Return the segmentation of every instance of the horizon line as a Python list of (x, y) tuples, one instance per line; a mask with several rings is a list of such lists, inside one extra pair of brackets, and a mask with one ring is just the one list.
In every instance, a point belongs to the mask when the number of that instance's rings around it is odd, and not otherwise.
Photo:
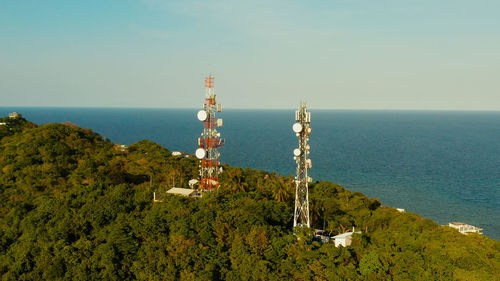
[[(500, 109), (417, 109), (419, 108), (411, 109), (392, 109), (388, 108), (384, 109), (370, 108), (321, 108), (307, 107), (311, 110), (326, 111), (406, 111), (433, 112), (500, 112)], [(140, 109), (163, 110), (194, 110), (202, 108), (200, 107), (127, 107), (105, 106), (12, 106), (0, 106), (0, 108), (33, 108), (70, 109)], [(223, 108), (223, 110), (260, 110), (264, 111), (269, 110), (269, 111), (284, 110), (297, 110), (293, 107), (287, 108), (253, 108), (231, 107)]]

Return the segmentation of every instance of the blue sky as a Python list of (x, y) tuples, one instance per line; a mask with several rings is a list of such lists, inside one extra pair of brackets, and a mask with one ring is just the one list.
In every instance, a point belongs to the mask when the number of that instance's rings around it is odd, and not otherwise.
[(0, 106), (158, 107), (193, 108), (200, 106), (204, 97), (203, 78), (208, 72), (216, 75), (216, 94), (225, 108), (294, 108), (302, 100), (307, 100), (312, 109), (389, 109), (500, 110), (500, 1), (485, 0), (471, 1), (390, 0), (296, 1), (200, 1), (154, 0), (20, 1), (0, 0)]

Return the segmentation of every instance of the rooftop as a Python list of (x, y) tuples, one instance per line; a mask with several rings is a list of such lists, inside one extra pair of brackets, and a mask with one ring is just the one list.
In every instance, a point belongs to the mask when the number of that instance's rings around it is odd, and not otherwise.
[(353, 235), (354, 234), (361, 234), (361, 231), (357, 231), (355, 232), (348, 232), (334, 236), (333, 238), (337, 239), (338, 238), (345, 238)]
[(458, 226), (466, 226), (467, 224), (459, 222), (450, 222), (450, 224)]
[(451, 222), (447, 225), (450, 227), (457, 229), (460, 233), (464, 234), (471, 233), (475, 233), (482, 234), (482, 232), (480, 232), (484, 229), (478, 227), (463, 223), (459, 222)]
[(186, 196), (190, 196), (194, 194), (192, 193), (197, 193), (197, 190), (193, 189), (183, 188), (180, 188), (174, 187), (167, 191), (167, 193), (172, 194)]

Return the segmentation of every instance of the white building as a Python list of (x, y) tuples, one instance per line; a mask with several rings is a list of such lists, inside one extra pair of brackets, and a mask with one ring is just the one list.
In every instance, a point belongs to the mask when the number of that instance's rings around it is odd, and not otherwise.
[(183, 154), (181, 152), (177, 151), (173, 151), (172, 154), (172, 156), (180, 156)]
[(10, 119), (14, 119), (21, 118), (22, 116), (22, 114), (21, 113), (13, 112), (11, 113), (9, 113), (9, 117)]
[(188, 197), (200, 197), (200, 195), (196, 189), (180, 188), (174, 187), (167, 191), (167, 194), (171, 194), (183, 196)]
[(397, 211), (402, 213), (405, 212), (405, 209), (401, 208), (396, 208)]
[(458, 230), (459, 232), (463, 234), (474, 233), (482, 234), (482, 232), (481, 232), (483, 229), (474, 226), (459, 222), (450, 222), (448, 226)]
[(361, 231), (356, 231), (358, 232), (348, 232), (334, 236), (333, 238), (335, 242), (335, 247), (344, 246), (342, 247), (350, 246), (352, 242), (352, 235), (356, 233), (357, 234), (361, 234)]
[(5, 122), (0, 122), (0, 126), (7, 125)]

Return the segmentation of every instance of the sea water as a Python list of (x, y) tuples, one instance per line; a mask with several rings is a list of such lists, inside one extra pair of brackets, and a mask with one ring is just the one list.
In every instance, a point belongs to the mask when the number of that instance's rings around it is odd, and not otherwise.
[[(484, 228), (484, 234), (500, 240), (500, 112), (385, 111), (326, 111), (312, 109), (312, 133), (310, 139), (312, 166), (310, 173), (313, 180), (329, 180), (344, 186), (349, 190), (362, 192), (368, 196), (379, 198), (383, 204), (413, 212), (442, 224), (454, 221), (463, 222)], [(0, 116), (6, 116), (8, 112), (19, 111), (28, 119), (38, 124), (69, 121), (85, 128), (89, 128), (117, 143), (130, 144), (143, 139), (149, 139), (171, 150), (194, 153), (203, 126), (196, 118), (197, 109), (121, 109), (99, 108), (11, 108), (0, 108)], [(294, 110), (226, 110), (219, 115), (224, 121), (224, 126), (219, 130), (227, 142), (222, 151), (222, 161), (231, 165), (273, 171), (286, 175), (294, 174), (296, 167), (292, 152), (297, 146), (297, 139), (291, 129), (294, 119)]]

